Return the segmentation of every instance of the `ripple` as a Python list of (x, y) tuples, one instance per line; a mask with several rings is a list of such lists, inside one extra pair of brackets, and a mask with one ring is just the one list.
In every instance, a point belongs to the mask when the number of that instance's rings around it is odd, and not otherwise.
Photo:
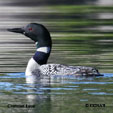
[(90, 81), (86, 82), (74, 82), (66, 81), (65, 84), (113, 84), (113, 82), (88, 82)]
[(7, 73), (6, 76), (0, 76), (0, 78), (25, 78), (25, 73), (19, 72), (21, 73)]
[(83, 91), (90, 91), (99, 90), (101, 89), (93, 88), (86, 88), (88, 89), (83, 89)]
[(15, 94), (21, 94), (25, 95), (32, 94), (40, 94), (40, 95), (45, 93), (41, 92), (12, 92)]
[(0, 88), (3, 87), (9, 87), (13, 85), (12, 83), (6, 82), (0, 82)]
[(88, 99), (80, 99), (80, 101), (88, 101)]
[(96, 95), (113, 95), (113, 93), (100, 92), (92, 92), (87, 94)]
[(109, 77), (113, 77), (113, 73), (101, 73), (105, 76), (102, 77), (108, 78)]
[(67, 87), (80, 87), (78, 86), (64, 86)]
[(6, 79), (11, 78), (25, 78), (25, 73), (21, 73), (23, 72), (19, 73), (7, 73), (0, 76), (0, 78), (8, 78)]
[(55, 91), (60, 90), (77, 90), (77, 88), (60, 88), (56, 87), (58, 88), (39, 88), (42, 90), (57, 90)]

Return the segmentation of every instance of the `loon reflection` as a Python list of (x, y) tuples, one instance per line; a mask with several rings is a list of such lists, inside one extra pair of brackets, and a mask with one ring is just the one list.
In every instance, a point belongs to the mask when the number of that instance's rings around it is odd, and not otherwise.
[(42, 76), (46, 76), (50, 77), (54, 75), (65, 76), (65, 75), (84, 76), (102, 76), (98, 71), (96, 68), (83, 66), (70, 66), (59, 64), (46, 64), (48, 59), (51, 52), (52, 46), (52, 42), (50, 34), (46, 27), (40, 24), (35, 23), (31, 23), (26, 26), (27, 27), (20, 28), (16, 28), (8, 29), (8, 31), (18, 33), (20, 33), (33, 40), (36, 44), (37, 51), (36, 52), (32, 58), (29, 61), (25, 72), (26, 76), (30, 76), (34, 75), (38, 77), (41, 75)]

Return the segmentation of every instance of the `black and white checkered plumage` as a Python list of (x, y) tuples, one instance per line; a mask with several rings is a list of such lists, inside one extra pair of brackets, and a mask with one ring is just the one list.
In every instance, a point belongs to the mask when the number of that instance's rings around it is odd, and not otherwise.
[[(26, 74), (29, 75), (45, 76), (49, 76), (49, 77), (53, 76), (57, 76), (56, 75), (60, 77), (61, 76), (71, 76), (69, 75), (78, 76), (96, 76), (101, 75), (96, 68), (91, 67), (79, 66), (70, 66), (59, 64), (45, 64), (41, 65), (41, 66), (37, 64), (35, 60), (32, 58), (31, 58), (29, 62), (26, 70)], [(33, 64), (35, 68), (33, 69), (32, 70), (31, 63)], [(29, 72), (30, 68), (32, 71)]]
[(40, 73), (43, 75), (47, 75), (51, 76), (56, 75), (63, 76), (67, 75), (82, 76), (87, 76), (96, 75), (94, 76), (99, 75), (99, 73), (97, 69), (91, 67), (77, 66), (69, 66), (58, 64), (44, 64), (46, 65), (41, 65), (40, 68)]

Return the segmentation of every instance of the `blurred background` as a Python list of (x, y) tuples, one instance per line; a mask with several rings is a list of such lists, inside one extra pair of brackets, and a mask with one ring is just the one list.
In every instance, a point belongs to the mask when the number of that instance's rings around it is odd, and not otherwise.
[(53, 42), (53, 46), (51, 55), (49, 59), (48, 63), (57, 63), (71, 65), (78, 65), (91, 66), (95, 67), (99, 69), (101, 73), (113, 73), (113, 30), (113, 0), (53, 0), (4, 0), (0, 0), (0, 73), (9, 72), (24, 72), (28, 61), (34, 54), (36, 50), (34, 42), (22, 35), (8, 32), (6, 29), (16, 27), (22, 27), (32, 22), (38, 23), (42, 24), (47, 27), (51, 34)]

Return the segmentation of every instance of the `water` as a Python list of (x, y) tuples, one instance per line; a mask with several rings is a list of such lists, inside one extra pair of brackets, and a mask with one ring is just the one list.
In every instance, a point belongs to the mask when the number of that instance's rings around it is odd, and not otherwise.
[[(0, 3), (0, 53), (0, 113), (82, 113), (84, 110), (84, 113), (108, 113), (112, 112), (113, 103), (112, 99), (113, 95), (113, 69), (113, 31), (113, 21), (112, 6), (113, 2), (110, 0), (105, 1), (99, 0), (85, 0), (75, 1), (59, 2), (55, 0), (53, 2), (50, 0), (45, 1), (27, 0), (4, 0), (6, 1), (1, 0)], [(21, 27), (31, 22), (41, 23), (46, 26), (49, 30), (52, 36), (53, 44), (52, 52), (49, 59), (48, 63), (57, 63), (70, 65), (81, 66), (89, 66), (96, 67), (105, 76), (99, 77), (90, 77), (86, 78), (82, 77), (80, 78), (78, 77), (76, 78), (72, 76), (61, 78), (57, 77), (49, 78), (44, 78), (40, 79), (35, 83), (27, 83), (25, 75), (25, 71), (28, 60), (33, 56), (36, 50), (34, 43), (29, 39), (22, 35), (13, 33), (7, 32), (6, 28)], [(105, 104), (105, 107), (86, 107), (86, 103), (87, 105), (94, 104), (101, 105)]]
[[(85, 111), (85, 113), (87, 113), (87, 111), (94, 113), (97, 109), (97, 113), (102, 112), (105, 108), (105, 112), (110, 110), (111, 108), (112, 110), (112, 105), (113, 87), (112, 89), (113, 81), (113, 74), (104, 74), (104, 77), (84, 78), (66, 77), (62, 79), (58, 77), (50, 79), (41, 79), (36, 81), (38, 82), (33, 84), (29, 83), (26, 83), (26, 81), (24, 73), (8, 73), (4, 75), (2, 73), (0, 76), (0, 103), (0, 107), (1, 113), (3, 112), (7, 112), (11, 113), (13, 110), (13, 112), (30, 113), (34, 112), (35, 113), (42, 113), (42, 112), (47, 113), (54, 112), (56, 113), (60, 112), (61, 113), (66, 112), (64, 113), (73, 112), (80, 112)], [(104, 108), (90, 108), (86, 107), (85, 108), (86, 104), (104, 104), (107, 106)], [(27, 108), (25, 106), (28, 105), (35, 105), (35, 107)], [(20, 107), (14, 107), (14, 105), (20, 105), (22, 106)], [(23, 108), (22, 105), (24, 105), (24, 106)]]

